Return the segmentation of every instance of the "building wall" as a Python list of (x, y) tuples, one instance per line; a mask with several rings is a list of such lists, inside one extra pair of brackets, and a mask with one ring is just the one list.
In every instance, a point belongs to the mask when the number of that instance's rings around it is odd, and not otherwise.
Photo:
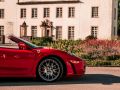
[[(50, 5), (45, 6), (47, 5), (39, 5), (41, 6), (37, 5), (32, 5), (34, 6), (30, 5), (26, 5), (28, 6), (24, 5), (20, 6), (20, 8), (28, 8), (27, 9), (27, 18), (25, 19), (21, 19), (19, 18), (18, 21), (19, 25), (17, 26), (19, 26), (25, 21), (28, 25), (28, 30), (31, 31), (31, 29), (30, 29), (32, 25), (36, 25), (38, 26), (38, 30), (39, 34), (38, 32), (38, 37), (41, 37), (41, 31), (40, 24), (41, 26), (41, 21), (45, 21), (43, 20), (48, 19), (53, 22), (54, 27), (58, 26), (62, 26), (63, 31), (62, 35), (63, 33), (63, 39), (67, 39), (68, 38), (67, 33), (68, 35), (68, 26), (75, 26), (75, 31), (76, 29), (75, 34), (76, 37), (74, 38), (76, 39), (80, 38), (78, 36), (79, 30), (80, 32), (79, 27), (79, 21), (80, 23), (79, 18), (79, 14), (76, 12), (80, 12), (79, 11), (80, 4), (65, 4), (67, 5), (61, 4), (56, 5), (54, 4), (52, 5), (48, 4)], [(68, 7), (77, 7), (75, 13), (75, 18), (68, 18), (68, 14), (67, 10), (68, 12)], [(63, 17), (61, 18), (56, 18), (56, 7), (63, 7)], [(38, 8), (38, 18), (36, 19), (32, 19), (31, 16), (31, 8)], [(43, 18), (43, 8), (50, 8), (50, 18)], [(30, 32), (28, 32), (28, 36), (30, 36)], [(18, 13), (20, 12), (20, 10), (19, 8)], [(55, 30), (53, 31), (54, 33), (55, 35)], [(19, 14), (17, 15), (19, 16)]]
[(5, 0), (5, 2), (0, 2), (0, 8), (5, 10), (5, 14), (4, 12), (5, 16), (4, 14), (4, 19), (0, 19), (0, 25), (3, 26), (4, 26), (4, 35), (6, 36), (5, 39), (6, 43), (8, 43), (9, 42), (7, 38), (7, 37), (9, 34), (13, 34), (14, 31), (16, 31), (16, 23), (17, 17), (16, 12), (17, 10), (16, 5), (17, 7), (16, 0)]
[(118, 15), (118, 0), (113, 0), (113, 6), (112, 11), (113, 9), (112, 13), (113, 11), (112, 16), (112, 36), (111, 34), (112, 39), (117, 39), (118, 35), (117, 37), (118, 33), (117, 35), (118, 26), (117, 28)]
[[(113, 28), (112, 26), (113, 22), (113, 12), (115, 12), (111, 10), (113, 10), (113, 5), (112, 7), (113, 1), (114, 0), (81, 0), (85, 3), (82, 5), (81, 6), (82, 9), (80, 9), (82, 13), (80, 19), (82, 19), (81, 22), (82, 24), (81, 25), (82, 29), (81, 30), (87, 30), (83, 32), (83, 31), (80, 32), (83, 33), (84, 33), (82, 37), (85, 37), (86, 34), (86, 37), (89, 33), (90, 35), (90, 27), (93, 26), (98, 26), (98, 38), (101, 39), (111, 39), (111, 36), (112, 32), (111, 32)], [(99, 17), (97, 18), (91, 18), (91, 7), (93, 6), (99, 6)]]
[[(45, 4), (27, 5), (21, 5), (15, 4), (19, 1), (17, 0), (5, 0), (5, 2), (0, 2), (0, 8), (4, 8), (5, 10), (5, 17), (4, 19), (0, 19), (0, 25), (4, 25), (5, 27), (5, 35), (12, 34), (17, 35), (15, 36), (20, 36), (20, 25), (25, 21), (28, 26), (27, 29), (28, 30), (27, 33), (28, 36), (31, 36), (31, 26), (35, 25), (38, 29), (37, 32), (37, 36), (40, 37), (41, 37), (41, 30), (40, 25), (42, 20), (48, 19), (53, 22), (53, 25), (56, 26), (62, 26), (62, 31), (63, 29), (62, 35), (62, 39), (68, 39), (68, 26), (74, 26), (75, 28), (75, 39), (85, 39), (85, 37), (91, 34), (91, 26), (98, 26), (98, 39), (109, 39), (116, 38), (113, 36), (115, 36), (117, 32), (117, 12), (116, 15), (116, 19), (114, 20), (114, 9), (115, 7), (117, 11), (117, 1), (119, 0), (81, 0), (81, 3), (57, 4)], [(91, 7), (94, 7), (97, 6), (99, 7), (99, 17), (97, 18), (91, 18)], [(75, 17), (73, 18), (68, 18), (68, 7), (75, 7)], [(63, 17), (61, 18), (56, 18), (56, 7), (62, 7), (63, 9)], [(32, 19), (31, 16), (31, 8), (38, 8), (38, 16), (36, 19)], [(47, 8), (46, 7), (50, 8), (50, 18), (43, 18), (43, 8)], [(26, 8), (27, 10), (27, 16), (25, 19), (21, 19), (20, 16), (20, 9), (22, 8)], [(40, 1), (38, 0), (18, 0), (21, 1), (25, 1), (23, 2), (30, 1)], [(56, 33), (55, 29), (53, 32), (54, 36)], [(51, 0), (44, 0), (47, 1), (51, 1)], [(57, 0), (53, 0), (52, 1), (56, 1)], [(6, 42), (8, 42), (7, 39)], [(115, 31), (115, 35), (114, 34)], [(115, 27), (115, 30), (114, 29)]]

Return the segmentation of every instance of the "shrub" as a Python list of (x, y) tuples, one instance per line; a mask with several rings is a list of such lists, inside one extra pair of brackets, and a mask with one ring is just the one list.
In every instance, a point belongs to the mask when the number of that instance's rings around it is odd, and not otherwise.
[(97, 39), (97, 38), (91, 35), (88, 36), (84, 39), (87, 40)]
[(107, 55), (106, 60), (116, 60), (120, 59), (120, 55), (110, 55), (112, 56), (108, 56)]
[[(49, 47), (51, 47), (61, 50), (68, 52), (74, 53), (77, 54), (81, 51), (81, 49), (80, 48), (76, 48), (76, 46), (80, 44), (82, 41), (80, 40), (75, 40), (77, 41), (71, 40), (58, 40), (60, 41), (55, 41), (51, 43), (48, 44)], [(78, 52), (78, 53), (77, 53), (77, 52)]]
[(120, 66), (120, 60), (114, 60), (110, 61), (104, 60), (87, 60), (86, 62), (88, 67), (89, 66)]
[(118, 60), (110, 60), (112, 61), (104, 60), (86, 60), (87, 67), (88, 66), (120, 66), (120, 59)]
[(98, 61), (97, 63), (96, 61), (96, 66), (111, 66), (111, 62), (107, 61)]
[(116, 60), (112, 61), (112, 66), (120, 66), (120, 59), (118, 60)]
[(52, 38), (48, 38), (44, 37), (46, 38), (33, 38), (32, 41), (35, 45), (36, 44), (42, 46), (46, 46), (50, 47), (64, 51), (71, 53), (74, 53), (75, 55), (84, 59), (87, 60), (87, 64), (89, 65), (96, 66), (102, 66), (111, 65), (115, 66), (113, 65), (119, 65), (120, 67), (120, 41), (116, 41), (112, 40), (113, 41), (107, 40), (96, 40), (98, 39), (87, 40), (81, 41), (83, 40), (64, 40), (52, 41)]
[(83, 43), (78, 46), (79, 47), (81, 47), (84, 54), (85, 55), (89, 56), (93, 59), (97, 59), (110, 60), (110, 59), (113, 60), (120, 59), (120, 42), (119, 41), (115, 41), (103, 40), (87, 40), (89, 41), (84, 41)]
[(35, 38), (32, 38), (32, 43), (33, 43), (39, 46), (47, 46), (47, 44), (53, 42), (53, 41), (52, 37), (39, 37)]
[(93, 60), (93, 59), (90, 54), (82, 54), (81, 57), (82, 58), (86, 60)]

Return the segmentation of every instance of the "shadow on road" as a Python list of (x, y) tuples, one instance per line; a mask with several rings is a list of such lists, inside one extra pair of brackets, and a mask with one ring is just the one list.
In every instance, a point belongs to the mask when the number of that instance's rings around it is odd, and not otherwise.
[(32, 85), (30, 86), (43, 85), (57, 85), (72, 84), (105, 84), (110, 85), (116, 83), (120, 83), (120, 77), (118, 76), (111, 75), (105, 74), (86, 74), (85, 77), (81, 78), (72, 78), (66, 79), (59, 81), (54, 82), (52, 83), (48, 83), (40, 81), (34, 80), (36, 79), (28, 78), (30, 79), (26, 78), (28, 79), (22, 78), (24, 79), (12, 78), (6, 78), (8, 79), (4, 78), (0, 78), (0, 86), (28, 86)]

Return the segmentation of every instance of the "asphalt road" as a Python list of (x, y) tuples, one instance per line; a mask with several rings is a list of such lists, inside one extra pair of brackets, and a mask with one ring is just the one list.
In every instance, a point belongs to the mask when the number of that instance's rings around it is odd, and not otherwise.
[(120, 67), (87, 67), (86, 73), (85, 77), (81, 78), (71, 78), (59, 81), (52, 83), (47, 83), (35, 80), (36, 79), (8, 79), (0, 78), (0, 90), (120, 90)]

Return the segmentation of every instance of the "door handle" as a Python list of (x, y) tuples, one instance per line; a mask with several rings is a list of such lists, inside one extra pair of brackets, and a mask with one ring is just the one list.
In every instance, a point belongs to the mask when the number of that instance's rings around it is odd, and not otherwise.
[(1, 57), (5, 59), (6, 57), (6, 55), (4, 53)]
[(17, 58), (21, 58), (17, 55), (15, 55), (14, 58), (19, 59)]

